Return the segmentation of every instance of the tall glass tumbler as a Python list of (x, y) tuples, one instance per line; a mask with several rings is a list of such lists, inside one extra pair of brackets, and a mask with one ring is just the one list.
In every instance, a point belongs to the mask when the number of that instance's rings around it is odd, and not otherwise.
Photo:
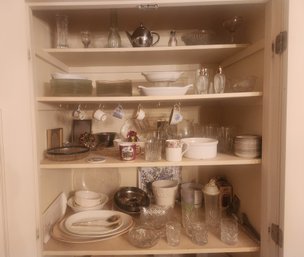
[(64, 15), (56, 15), (56, 47), (59, 48), (67, 48), (68, 46), (68, 16)]
[(156, 137), (151, 137), (147, 139), (145, 143), (145, 160), (148, 161), (159, 161), (161, 160), (162, 148), (162, 141)]
[(185, 229), (187, 234), (189, 235), (189, 231), (188, 231), (190, 223), (190, 219), (194, 211), (201, 207), (202, 203), (202, 185), (197, 183), (193, 183), (189, 182), (190, 183), (183, 183), (181, 186), (181, 196), (182, 216), (182, 224)]

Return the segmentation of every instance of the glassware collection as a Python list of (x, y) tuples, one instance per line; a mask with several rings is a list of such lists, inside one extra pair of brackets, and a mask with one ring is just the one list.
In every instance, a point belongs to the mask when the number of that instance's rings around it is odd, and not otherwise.
[[(185, 45), (204, 45), (218, 43), (226, 43), (235, 44), (240, 42), (238, 33), (244, 22), (243, 16), (235, 16), (222, 22), (222, 26), (229, 34), (229, 40), (224, 40), (222, 39), (216, 40), (216, 38), (222, 38), (223, 36), (218, 36), (215, 31), (202, 29), (185, 33), (178, 37), (177, 37), (177, 30), (171, 30), (169, 34), (167, 46), (174, 47), (178, 45), (179, 39)], [(148, 47), (156, 45), (160, 40), (160, 36), (158, 32), (148, 30), (142, 23), (140, 26), (135, 29), (133, 33), (125, 32), (130, 42), (133, 47)], [(102, 47), (116, 48), (123, 47), (118, 25), (118, 17), (117, 10), (112, 9), (110, 13), (110, 23), (107, 36), (107, 44)], [(58, 14), (56, 17), (56, 48), (65, 48), (69, 47), (68, 40), (69, 36), (68, 25), (69, 17), (66, 15)], [(84, 48), (88, 48), (92, 40), (90, 36), (90, 31), (86, 30), (84, 32), (80, 32), (80, 38)]]

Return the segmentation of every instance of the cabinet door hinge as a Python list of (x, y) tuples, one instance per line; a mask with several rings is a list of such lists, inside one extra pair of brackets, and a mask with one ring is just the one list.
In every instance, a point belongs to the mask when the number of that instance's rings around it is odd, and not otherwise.
[(287, 48), (287, 31), (281, 31), (276, 37), (275, 41), (272, 45), (272, 49), (275, 54), (282, 54)]
[(36, 239), (37, 241), (40, 237), (40, 231), (37, 227), (36, 232)]
[(31, 50), (29, 48), (27, 51), (27, 55), (29, 62), (31, 59)]
[(274, 224), (272, 222), (270, 229), (271, 237), (274, 242), (280, 247), (284, 246), (283, 245), (283, 232), (279, 226), (280, 225)]

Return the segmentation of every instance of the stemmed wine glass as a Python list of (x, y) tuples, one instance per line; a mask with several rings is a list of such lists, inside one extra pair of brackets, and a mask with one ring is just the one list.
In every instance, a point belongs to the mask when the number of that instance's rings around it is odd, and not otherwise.
[(90, 33), (89, 31), (81, 31), (81, 40), (84, 46), (84, 48), (88, 48), (91, 42)]
[(236, 43), (236, 41), (235, 36), (236, 32), (244, 22), (243, 17), (239, 16), (234, 16), (234, 17), (224, 20), (222, 24), (223, 28), (227, 30), (230, 34), (230, 43)]

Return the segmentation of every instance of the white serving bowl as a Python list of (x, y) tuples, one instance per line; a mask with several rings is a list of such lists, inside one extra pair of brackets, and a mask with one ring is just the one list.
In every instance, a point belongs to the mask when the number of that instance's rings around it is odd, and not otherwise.
[(176, 180), (157, 180), (152, 183), (152, 190), (155, 197), (156, 204), (160, 206), (165, 206), (174, 207), (178, 186), (178, 181)]
[(150, 87), (138, 86), (142, 93), (142, 95), (151, 96), (164, 96), (181, 95), (185, 95), (187, 92), (189, 88), (193, 86), (193, 84), (190, 84), (186, 86), (164, 87)]
[(197, 137), (199, 138), (182, 138), (181, 141), (186, 144), (188, 145), (188, 149), (186, 151), (184, 156), (188, 158), (195, 159), (208, 159), (215, 158), (217, 154), (217, 148), (218, 140), (210, 138), (203, 138)]
[(74, 197), (76, 205), (77, 203), (79, 206), (86, 207), (93, 207), (99, 205), (100, 205), (102, 197), (101, 194), (93, 191), (79, 190), (81, 191), (76, 191)]
[(164, 72), (160, 71), (162, 72), (143, 72), (142, 74), (146, 79), (147, 81), (152, 82), (173, 82), (179, 79), (183, 72)]

